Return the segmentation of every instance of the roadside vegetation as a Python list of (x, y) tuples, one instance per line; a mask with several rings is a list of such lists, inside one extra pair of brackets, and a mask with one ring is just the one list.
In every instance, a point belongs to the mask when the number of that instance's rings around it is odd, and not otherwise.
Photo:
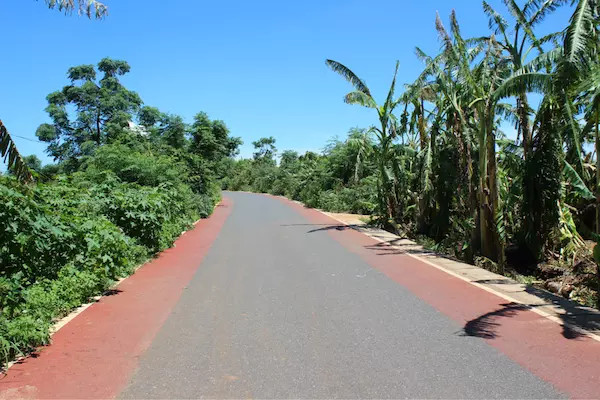
[(197, 220), (210, 215), (220, 196), (219, 178), (241, 142), (231, 137), (225, 123), (210, 119), (205, 113), (198, 113), (190, 125), (177, 115), (167, 114), (144, 104), (138, 94), (125, 88), (118, 79), (129, 71), (129, 65), (124, 61), (105, 58), (96, 65), (81, 65), (69, 69), (67, 85), (47, 96), (49, 123), (41, 124), (36, 133), (39, 139), (48, 144), (47, 151), (57, 162), (43, 167), (36, 156), (22, 157), (8, 146), (5, 153), (10, 154), (9, 173), (0, 177), (0, 331), (0, 366), (18, 355), (25, 354), (48, 342), (50, 328), (54, 321), (91, 298), (104, 292), (117, 280), (133, 272), (135, 268), (158, 252), (171, 246), (176, 238)]
[[(334, 140), (322, 154), (283, 151), (277, 164), (273, 138), (257, 140), (253, 159), (236, 161), (223, 183), (224, 188), (274, 193), (304, 202), (308, 206), (329, 210), (371, 214), (380, 226), (429, 243), (432, 248), (501, 273), (531, 276), (550, 290), (589, 305), (600, 305), (600, 273), (593, 259), (600, 226), (600, 157), (600, 65), (599, 60), (600, 4), (595, 1), (528, 0), (518, 4), (513, 0), (503, 0), (504, 8), (497, 11), (484, 1), (482, 15), (489, 19), (489, 30), (474, 38), (463, 37), (457, 15), (451, 13), (447, 28), (438, 15), (434, 22), (441, 45), (441, 53), (429, 55), (416, 47), (416, 55), (425, 64), (419, 77), (399, 90), (396, 83), (399, 73), (397, 64), (388, 91), (379, 103), (362, 78), (340, 62), (327, 59), (326, 64), (350, 83), (352, 90), (343, 101), (372, 109), (375, 123), (364, 129), (352, 129), (346, 141)], [(542, 32), (543, 20), (560, 7), (571, 7), (574, 12), (562, 32)], [(516, 137), (509, 137), (503, 132), (507, 127), (516, 129)]]

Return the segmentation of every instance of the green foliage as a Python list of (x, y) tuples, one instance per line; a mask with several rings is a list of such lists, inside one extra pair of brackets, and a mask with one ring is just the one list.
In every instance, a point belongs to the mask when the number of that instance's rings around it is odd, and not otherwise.
[(21, 182), (31, 182), (33, 178), (31, 171), (27, 163), (22, 157), (4, 124), (0, 120), (0, 157), (4, 157), (4, 161), (7, 163), (9, 169)]
[(252, 143), (255, 149), (255, 153), (253, 154), (254, 160), (261, 161), (265, 163), (272, 163), (277, 151), (275, 144), (275, 139), (272, 137), (264, 138), (264, 137)]
[(533, 144), (531, 154), (525, 162), (525, 170), (523, 175), (524, 189), (524, 198), (523, 207), (526, 219), (525, 224), (527, 228), (525, 239), (535, 257), (541, 259), (545, 247), (553, 230), (559, 225), (559, 205), (561, 189), (561, 174), (563, 162), (563, 156), (559, 137), (554, 133), (558, 130), (552, 112), (551, 106), (549, 103), (540, 113), (539, 131)]
[[(125, 61), (104, 58), (99, 62), (96, 70), (93, 65), (82, 65), (70, 68), (67, 73), (71, 83), (61, 90), (51, 93), (47, 97), (48, 105), (46, 110), (52, 120), (52, 124), (41, 124), (36, 133), (40, 140), (48, 142), (48, 153), (58, 160), (62, 161), (69, 160), (73, 163), (82, 156), (88, 155), (97, 147), (122, 137), (142, 102), (137, 93), (127, 90), (116, 77), (129, 73), (130, 67)], [(103, 74), (102, 78), (97, 79), (97, 71)]]
[(275, 139), (265, 138), (254, 142), (257, 149), (254, 159), (237, 161), (230, 165), (226, 178), (222, 180), (223, 188), (231, 190), (242, 190), (283, 195), (302, 202), (309, 206), (331, 211), (342, 211), (368, 214), (373, 212), (377, 203), (377, 184), (373, 164), (362, 158), (371, 151), (372, 145), (369, 140), (358, 144), (363, 131), (351, 130), (348, 139), (343, 142), (336, 140), (329, 145), (322, 156), (309, 152), (301, 156), (292, 151), (284, 151), (277, 166), (273, 157), (275, 150)]
[(199, 218), (198, 207), (198, 202), (190, 188), (184, 185), (176, 185), (164, 184), (157, 187), (141, 187), (135, 185), (119, 185), (112, 190), (106, 202), (106, 216), (129, 236), (138, 240), (138, 242), (153, 251), (159, 251), (169, 247), (173, 242), (175, 238), (193, 222)]
[[(19, 160), (34, 171), (38, 184), (25, 186), (10, 176), (0, 176), (0, 275), (0, 364), (19, 354), (26, 354), (49, 340), (49, 328), (56, 319), (110, 287), (114, 281), (131, 273), (139, 263), (158, 252), (171, 246), (177, 237), (198, 219), (210, 215), (220, 198), (219, 178), (230, 165), (241, 141), (229, 136), (229, 131), (223, 121), (212, 121), (203, 113), (199, 113), (190, 127), (177, 115), (165, 114), (150, 106), (141, 107), (139, 95), (123, 87), (117, 78), (130, 71), (127, 62), (104, 58), (97, 67), (86, 65), (70, 68), (68, 73), (71, 84), (48, 96), (48, 112), (53, 124), (42, 124), (37, 132), (40, 139), (49, 142), (48, 151), (60, 163), (44, 167), (35, 156)], [(96, 80), (96, 71), (103, 73), (103, 78)]]
[(161, 155), (149, 150), (135, 149), (123, 144), (118, 144), (103, 146), (95, 151), (93, 157), (85, 162), (82, 168), (89, 176), (99, 176), (98, 180), (104, 180), (105, 171), (112, 171), (122, 182), (136, 183), (143, 186), (155, 187), (167, 183), (183, 183), (188, 173), (188, 169), (184, 162), (178, 160), (174, 157)]
[[(54, 182), (39, 184), (32, 188), (23, 187), (10, 178), (3, 178), (0, 184), (0, 219), (8, 222), (0, 232), (0, 312), (0, 345), (3, 358), (29, 351), (34, 347), (47, 342), (48, 328), (54, 319), (63, 315), (92, 296), (100, 293), (118, 278), (130, 274), (139, 263), (151, 254), (171, 246), (174, 240), (198, 218), (209, 214), (214, 204), (214, 194), (195, 194), (190, 187), (182, 182), (181, 173), (171, 182), (162, 180), (154, 186), (157, 179), (147, 172), (132, 175), (131, 170), (140, 171), (134, 162), (114, 165), (112, 169), (100, 171), (99, 166), (106, 162), (107, 148), (100, 156), (99, 160), (91, 160), (89, 169), (69, 176), (62, 176)], [(144, 186), (137, 183), (121, 181), (118, 176), (147, 182), (153, 186)], [(148, 161), (143, 157), (133, 158), (143, 164)], [(155, 161), (160, 164), (160, 156)]]
[(206, 113), (201, 112), (195, 115), (193, 124), (191, 126), (191, 134), (192, 138), (191, 145), (191, 151), (209, 162), (214, 162), (228, 157), (232, 157), (237, 154), (239, 145), (241, 145), (241, 139), (229, 136), (229, 130), (223, 121), (215, 120), (211, 121)]

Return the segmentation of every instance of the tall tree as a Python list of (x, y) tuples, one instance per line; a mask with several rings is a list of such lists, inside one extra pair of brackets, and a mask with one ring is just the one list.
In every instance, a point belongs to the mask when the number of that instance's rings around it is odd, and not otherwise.
[[(480, 248), (484, 256), (496, 261), (501, 261), (504, 255), (502, 243), (497, 224), (499, 205), (496, 157), (496, 115), (498, 104), (496, 93), (507, 71), (505, 61), (499, 57), (499, 47), (493, 35), (485, 43), (485, 47), (480, 46), (469, 50), (468, 43), (462, 36), (454, 10), (450, 16), (452, 36), (447, 32), (438, 15), (436, 21), (436, 27), (444, 45), (444, 54), (447, 62), (465, 82), (465, 94), (468, 100), (472, 126), (476, 132), (478, 147), (478, 168), (479, 186), (477, 199), (478, 210), (475, 239), (480, 238), (476, 246)], [(477, 63), (472, 64), (480, 50), (485, 50), (485, 55)]]
[(273, 137), (263, 137), (252, 143), (256, 151), (253, 154), (254, 160), (261, 162), (270, 164), (274, 164), (274, 158), (277, 152), (277, 149), (275, 145), (276, 141)]
[(211, 120), (206, 113), (200, 112), (194, 116), (194, 121), (191, 126), (191, 150), (209, 161), (218, 161), (227, 157), (232, 157), (236, 155), (241, 142), (240, 138), (230, 136), (230, 132), (224, 122), (219, 120)]
[(125, 88), (117, 78), (129, 72), (130, 68), (128, 62), (104, 58), (98, 63), (97, 70), (103, 74), (101, 79), (97, 80), (97, 72), (93, 65), (82, 65), (70, 68), (67, 73), (71, 83), (59, 91), (47, 95), (48, 105), (46, 110), (52, 120), (52, 124), (42, 124), (35, 133), (41, 140), (49, 143), (47, 152), (57, 160), (73, 160), (88, 153), (96, 147), (120, 137), (123, 133), (142, 103), (138, 94)]

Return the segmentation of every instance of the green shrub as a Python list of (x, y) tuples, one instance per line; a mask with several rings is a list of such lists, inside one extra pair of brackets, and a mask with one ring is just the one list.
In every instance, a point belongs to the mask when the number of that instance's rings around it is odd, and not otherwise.
[(19, 295), (22, 299), (15, 308), (4, 308), (0, 317), (0, 356), (5, 362), (16, 355), (25, 354), (33, 350), (38, 346), (47, 344), (49, 340), (49, 329), (54, 320), (65, 315), (73, 309), (105, 290), (112, 284), (112, 280), (94, 271), (81, 270), (82, 267), (72, 264), (63, 268), (54, 280), (43, 280), (23, 290), (14, 286), (13, 291), (22, 291)]
[(33, 283), (37, 277), (54, 277), (73, 255), (74, 247), (74, 233), (68, 222), (53, 214), (33, 199), (33, 196), (21, 193), (11, 187), (0, 184), (0, 220), (4, 222), (0, 232), (0, 277), (7, 277), (19, 272), (27, 282)]
[(154, 187), (164, 183), (180, 183), (184, 182), (188, 175), (188, 170), (185, 164), (172, 157), (148, 152), (136, 151), (123, 144), (113, 144), (100, 147), (95, 151), (93, 158), (89, 159), (84, 168), (85, 172), (88, 177), (100, 176), (99, 182), (103, 182), (105, 171), (111, 171), (123, 182), (136, 183), (140, 185)]
[[(121, 177), (127, 178), (133, 169), (125, 174), (121, 167), (101, 172), (92, 168), (66, 176), (58, 176), (55, 181), (28, 187), (21, 186), (10, 178), (0, 177), (0, 220), (5, 222), (0, 233), (0, 364), (19, 354), (24, 354), (49, 341), (49, 328), (53, 321), (108, 288), (116, 279), (130, 274), (139, 263), (151, 254), (171, 246), (174, 240), (198, 218), (208, 216), (219, 197), (218, 190), (211, 181), (206, 193), (196, 193), (180, 179), (169, 179), (154, 186), (144, 186), (136, 183), (122, 182)], [(151, 182), (150, 176), (145, 176), (146, 182)]]
[[(25, 286), (35, 283), (38, 279), (53, 279), (68, 262), (75, 261), (87, 269), (94, 269), (101, 265), (105, 275), (112, 279), (123, 274), (143, 258), (147, 251), (141, 247), (101, 214), (84, 217), (87, 211), (102, 207), (91, 207), (88, 203), (91, 199), (88, 193), (75, 190), (73, 198), (63, 197), (57, 202), (57, 192), (65, 194), (64, 186), (56, 185), (51, 189), (46, 187), (27, 195), (0, 183), (0, 219), (7, 222), (0, 232), (0, 262), (2, 266), (0, 270), (0, 277), (11, 277), (18, 273)], [(44, 194), (44, 199), (51, 199), (47, 205), (44, 200), (34, 200)]]
[(153, 251), (159, 251), (170, 246), (183, 230), (201, 216), (196, 207), (201, 205), (200, 199), (185, 186), (173, 186), (164, 184), (156, 188), (142, 187), (131, 184), (118, 186), (112, 193), (106, 209), (107, 216), (129, 236), (137, 239), (140, 243)]

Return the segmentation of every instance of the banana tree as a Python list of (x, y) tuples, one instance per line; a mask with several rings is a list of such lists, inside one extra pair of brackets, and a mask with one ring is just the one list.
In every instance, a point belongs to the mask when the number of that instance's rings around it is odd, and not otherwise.
[[(541, 38), (537, 37), (534, 32), (534, 27), (543, 21), (546, 17), (567, 1), (563, 0), (546, 0), (542, 2), (538, 0), (529, 0), (521, 7), (513, 0), (502, 0), (514, 20), (512, 28), (505, 18), (484, 0), (483, 9), (489, 19), (489, 26), (496, 36), (496, 41), (502, 50), (503, 56), (509, 60), (512, 72), (515, 73), (523, 67), (531, 52), (535, 50), (541, 55), (544, 51), (542, 45), (558, 38), (559, 33), (551, 33)], [(517, 132), (522, 141), (524, 159), (526, 159), (532, 142), (532, 132), (529, 118), (531, 112), (526, 91), (521, 91), (515, 95), (516, 99), (516, 113), (518, 117)]]
[(470, 47), (469, 42), (462, 37), (456, 16), (453, 11), (450, 16), (451, 34), (446, 30), (438, 14), (436, 21), (436, 27), (442, 41), (446, 67), (451, 69), (453, 74), (459, 77), (463, 84), (462, 96), (468, 102), (467, 115), (462, 115), (467, 125), (476, 131), (478, 150), (478, 182), (476, 220), (473, 245), (481, 250), (483, 256), (502, 263), (504, 255), (503, 243), (499, 235), (497, 218), (499, 206), (496, 158), (496, 111), (498, 103), (495, 93), (501, 82), (502, 77), (506, 74), (506, 63), (499, 55), (499, 47), (493, 35), (485, 43), (486, 52), (478, 64), (473, 62), (484, 48), (480, 45)]
[(393, 140), (397, 137), (396, 119), (393, 113), (401, 99), (394, 99), (396, 80), (399, 65), (397, 61), (389, 92), (383, 105), (377, 104), (366, 84), (354, 72), (344, 65), (336, 61), (328, 59), (326, 63), (332, 70), (340, 75), (353, 85), (355, 90), (349, 93), (344, 97), (344, 101), (349, 104), (359, 105), (376, 110), (379, 122), (379, 126), (372, 127), (378, 140), (378, 145), (375, 150), (375, 154), (378, 167), (379, 192), (378, 194), (380, 210), (388, 223), (396, 220), (397, 212), (397, 202), (394, 193), (392, 181), (388, 175), (390, 162), (393, 156)]
[(361, 171), (367, 158), (370, 157), (373, 150), (373, 145), (371, 135), (373, 130), (367, 129), (352, 128), (350, 131), (347, 141), (348, 146), (356, 152), (356, 157), (354, 163), (354, 169), (353, 180), (356, 185), (360, 181)]

